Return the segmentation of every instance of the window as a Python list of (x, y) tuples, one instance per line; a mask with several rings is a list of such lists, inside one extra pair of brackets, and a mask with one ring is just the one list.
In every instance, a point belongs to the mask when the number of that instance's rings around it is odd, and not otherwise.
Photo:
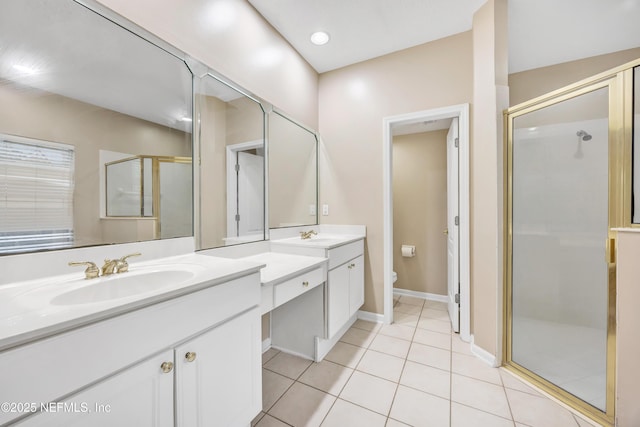
[(64, 248), (73, 246), (74, 146), (0, 134), (0, 254), (7, 254), (38, 250)]

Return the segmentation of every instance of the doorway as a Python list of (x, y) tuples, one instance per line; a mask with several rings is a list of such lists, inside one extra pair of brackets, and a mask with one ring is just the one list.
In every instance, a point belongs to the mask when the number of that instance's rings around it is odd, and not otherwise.
[[(451, 267), (460, 273), (457, 283), (455, 278), (451, 280), (452, 286), (455, 282), (457, 292), (447, 292), (452, 300), (451, 305), (451, 314), (452, 320), (459, 320), (459, 329), (462, 340), (470, 341), (470, 299), (469, 276), (469, 108), (467, 104), (453, 106), (383, 118), (383, 133), (384, 219), (384, 321), (387, 325), (393, 322), (393, 258), (394, 254), (393, 233), (393, 155), (392, 147), (393, 139), (393, 130), (398, 127), (414, 125), (419, 123), (449, 119), (456, 119), (459, 133), (457, 140), (458, 159), (459, 169), (457, 176), (458, 202), (458, 214), (451, 218), (458, 217), (456, 227), (459, 241), (458, 252), (459, 268)], [(455, 135), (451, 141), (455, 145)]]

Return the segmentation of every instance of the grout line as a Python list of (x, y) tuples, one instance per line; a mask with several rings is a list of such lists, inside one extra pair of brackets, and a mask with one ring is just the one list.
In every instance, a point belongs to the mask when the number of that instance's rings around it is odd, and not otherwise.
[(504, 383), (501, 372), (498, 369), (498, 375), (500, 379), (500, 383), (502, 387), (502, 390), (504, 394), (509, 410), (511, 418), (515, 427), (515, 419), (507, 391), (507, 389)]
[(451, 427), (453, 416), (453, 342), (452, 344), (453, 339), (450, 335), (450, 343), (449, 358), (450, 364), (449, 387), (450, 391), (449, 396), (449, 403), (450, 407), (449, 416), (449, 423)]

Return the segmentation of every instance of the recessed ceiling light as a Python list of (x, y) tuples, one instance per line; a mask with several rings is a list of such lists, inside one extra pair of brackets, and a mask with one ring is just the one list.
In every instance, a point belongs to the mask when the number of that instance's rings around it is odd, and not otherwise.
[(329, 40), (330, 39), (329, 34), (323, 31), (319, 31), (314, 33), (313, 33), (310, 38), (312, 43), (319, 46), (322, 45), (326, 44)]
[(184, 116), (186, 117), (182, 117), (180, 120), (184, 122), (192, 122), (192, 118), (188, 117)]
[(38, 70), (32, 67), (30, 67), (18, 64), (14, 64), (13, 67), (15, 69), (26, 74), (33, 75), (31, 74), (35, 74), (39, 71)]

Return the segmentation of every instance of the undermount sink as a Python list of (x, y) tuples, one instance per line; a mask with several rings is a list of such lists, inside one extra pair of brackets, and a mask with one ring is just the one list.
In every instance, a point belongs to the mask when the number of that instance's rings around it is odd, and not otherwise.
[(172, 269), (141, 270), (101, 277), (97, 279), (82, 281), (85, 285), (58, 295), (51, 300), (52, 305), (72, 305), (94, 303), (120, 299), (155, 291), (187, 281), (195, 277), (195, 271)]

